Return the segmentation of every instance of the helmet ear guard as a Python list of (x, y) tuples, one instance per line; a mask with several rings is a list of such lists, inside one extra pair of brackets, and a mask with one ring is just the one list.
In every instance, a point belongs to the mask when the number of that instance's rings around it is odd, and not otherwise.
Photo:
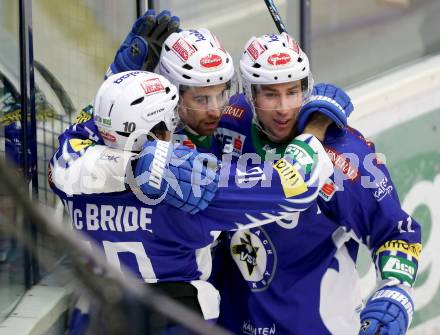
[(128, 71), (113, 75), (104, 82), (99, 89), (95, 98), (94, 109), (94, 120), (100, 134), (107, 146), (128, 151), (141, 151), (148, 138), (148, 134), (162, 123), (168, 131), (173, 132), (179, 120), (176, 109), (178, 98), (177, 88), (161, 75), (143, 71)]

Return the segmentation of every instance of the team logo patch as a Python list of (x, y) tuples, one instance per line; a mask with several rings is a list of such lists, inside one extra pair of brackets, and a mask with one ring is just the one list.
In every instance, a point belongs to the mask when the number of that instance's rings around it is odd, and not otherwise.
[(265, 50), (263, 46), (256, 40), (254, 40), (247, 48), (246, 50), (249, 55), (254, 61), (258, 59), (258, 58)]
[(319, 195), (326, 201), (330, 201), (333, 196), (337, 190), (338, 189), (336, 185), (331, 179), (327, 179), (326, 183), (324, 184), (322, 188), (319, 192)]
[(274, 247), (266, 232), (261, 228), (255, 228), (248, 230), (241, 230), (229, 235), (230, 241), (230, 250), (232, 257), (236, 263), (243, 277), (248, 283), (252, 291), (261, 291), (266, 289), (270, 284), (274, 276), (277, 261)]
[(76, 139), (71, 139), (70, 138), (69, 143), (72, 149), (76, 152), (83, 150), (89, 146), (90, 146), (94, 143), (91, 140), (87, 139), (88, 140)]
[(172, 49), (178, 57), (185, 62), (188, 60), (191, 55), (195, 53), (196, 50), (186, 41), (182, 38), (180, 38), (172, 45)]
[(285, 53), (277, 53), (279, 54), (274, 54), (270, 55), (267, 59), (267, 61), (269, 64), (274, 66), (285, 65), (291, 62), (291, 56)]
[(143, 81), (140, 83), (146, 95), (147, 94), (148, 95), (153, 94), (159, 92), (163, 92), (166, 90), (165, 89), (161, 82), (159, 78), (155, 78), (151, 79)]
[(222, 59), (219, 55), (213, 54), (211, 54), (201, 58), (200, 61), (201, 66), (205, 67), (206, 68), (212, 68), (220, 66), (222, 63)]
[(288, 198), (304, 193), (308, 190), (307, 186), (303, 178), (294, 166), (290, 163), (289, 163), (284, 157), (276, 162), (273, 166), (278, 173), (280, 177), (281, 182), (285, 196)]

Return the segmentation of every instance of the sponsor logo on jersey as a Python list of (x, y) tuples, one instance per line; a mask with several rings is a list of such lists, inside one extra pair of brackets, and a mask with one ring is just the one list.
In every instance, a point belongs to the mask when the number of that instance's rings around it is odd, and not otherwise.
[(267, 59), (267, 61), (269, 64), (274, 66), (285, 65), (291, 62), (291, 56), (285, 53), (277, 53), (279, 54), (274, 54), (270, 55)]
[(172, 49), (175, 53), (182, 61), (186, 62), (192, 54), (194, 54), (196, 51), (189, 43), (182, 38), (180, 38), (172, 45)]
[(326, 201), (330, 201), (337, 190), (338, 189), (336, 184), (330, 179), (327, 179), (326, 183), (324, 184), (322, 188), (319, 192), (319, 195)]
[(352, 165), (348, 159), (334, 149), (330, 147), (326, 146), (325, 149), (334, 166), (343, 173), (346, 177), (352, 181), (354, 181), (358, 179), (359, 175), (357, 168)]
[(377, 188), (373, 193), (374, 196), (377, 201), (379, 202), (385, 198), (385, 196), (390, 195), (393, 190), (393, 186), (389, 185), (388, 186), (388, 181), (387, 177), (385, 177), (378, 183), (377, 184)]
[(280, 159), (273, 166), (278, 173), (280, 177), (281, 182), (285, 196), (288, 198), (304, 193), (308, 190), (307, 186), (304, 181), (302, 176), (300, 175), (295, 167), (284, 158)]
[(269, 327), (257, 327), (252, 324), (250, 320), (246, 320), (243, 322), (242, 329), (242, 333), (248, 335), (269, 335), (276, 334), (276, 327), (274, 323)]
[(266, 289), (270, 284), (275, 273), (276, 263), (276, 254), (273, 245), (266, 232), (261, 228), (254, 228), (249, 230), (242, 230), (229, 234), (230, 242), (230, 250), (232, 257), (236, 263), (243, 277), (248, 283), (252, 291), (261, 291)]
[(227, 154), (231, 154), (237, 157), (242, 154), (243, 148), (245, 142), (246, 136), (242, 134), (228, 129), (222, 128), (217, 128), (215, 136), (220, 143), (223, 148), (223, 153)]
[(78, 139), (72, 138), (74, 139), (69, 139), (69, 143), (73, 151), (78, 152), (94, 144), (93, 143), (90, 139), (84, 140)]
[(99, 132), (102, 138), (111, 142), (114, 143), (117, 141), (116, 137), (112, 134), (108, 132), (103, 130), (99, 130)]
[(201, 58), (200, 61), (201, 66), (205, 67), (206, 68), (212, 68), (220, 66), (222, 63), (222, 58), (218, 55), (214, 54), (210, 54), (206, 56)]
[(165, 90), (164, 85), (163, 87), (162, 83), (159, 78), (154, 78), (147, 80), (143, 81), (140, 83), (146, 95), (154, 94), (160, 92), (164, 92)]
[(246, 50), (249, 55), (254, 61), (258, 59), (258, 58), (265, 50), (263, 46), (256, 40), (254, 40), (247, 48)]
[(227, 105), (229, 106), (226, 106), (223, 112), (223, 116), (228, 116), (232, 117), (236, 119), (240, 119), (244, 116), (245, 110), (244, 108), (238, 107), (231, 105)]
[(420, 256), (422, 248), (422, 245), (419, 243), (415, 243), (411, 244), (405, 241), (401, 240), (391, 240), (386, 242), (376, 251), (376, 255), (378, 255), (383, 252), (401, 252), (411, 256), (418, 260)]
[(407, 282), (412, 286), (415, 280), (415, 275), (417, 267), (417, 264), (405, 258), (389, 255), (387, 256), (382, 256), (380, 259), (380, 271), (383, 279), (395, 278), (403, 282)]

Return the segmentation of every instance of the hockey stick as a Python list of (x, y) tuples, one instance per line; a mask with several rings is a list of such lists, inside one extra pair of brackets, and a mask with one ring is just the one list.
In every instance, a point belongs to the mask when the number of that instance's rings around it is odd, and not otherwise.
[(278, 10), (273, 1), (274, 0), (264, 0), (267, 7), (278, 30), (280, 34), (283, 32), (287, 32), (286, 26), (284, 24), (282, 20)]

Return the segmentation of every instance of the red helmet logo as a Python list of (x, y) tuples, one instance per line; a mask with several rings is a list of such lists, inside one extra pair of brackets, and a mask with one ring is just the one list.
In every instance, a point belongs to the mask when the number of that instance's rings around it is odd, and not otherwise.
[(219, 66), (222, 64), (222, 58), (218, 55), (214, 54), (210, 54), (200, 59), (200, 62), (201, 66), (208, 68), (211, 68)]
[(161, 92), (165, 91), (165, 89), (161, 82), (159, 78), (152, 78), (154, 79), (145, 80), (140, 83), (146, 95), (152, 94), (154, 93)]
[(114, 143), (115, 141), (116, 143), (116, 137), (110, 133), (103, 130), (100, 130), (99, 132), (102, 138)]
[(290, 55), (289, 55), (285, 53), (280, 53), (276, 54), (272, 54), (271, 56), (269, 56), (267, 60), (269, 64), (276, 66), (279, 65), (284, 65), (290, 63), (291, 59)]

